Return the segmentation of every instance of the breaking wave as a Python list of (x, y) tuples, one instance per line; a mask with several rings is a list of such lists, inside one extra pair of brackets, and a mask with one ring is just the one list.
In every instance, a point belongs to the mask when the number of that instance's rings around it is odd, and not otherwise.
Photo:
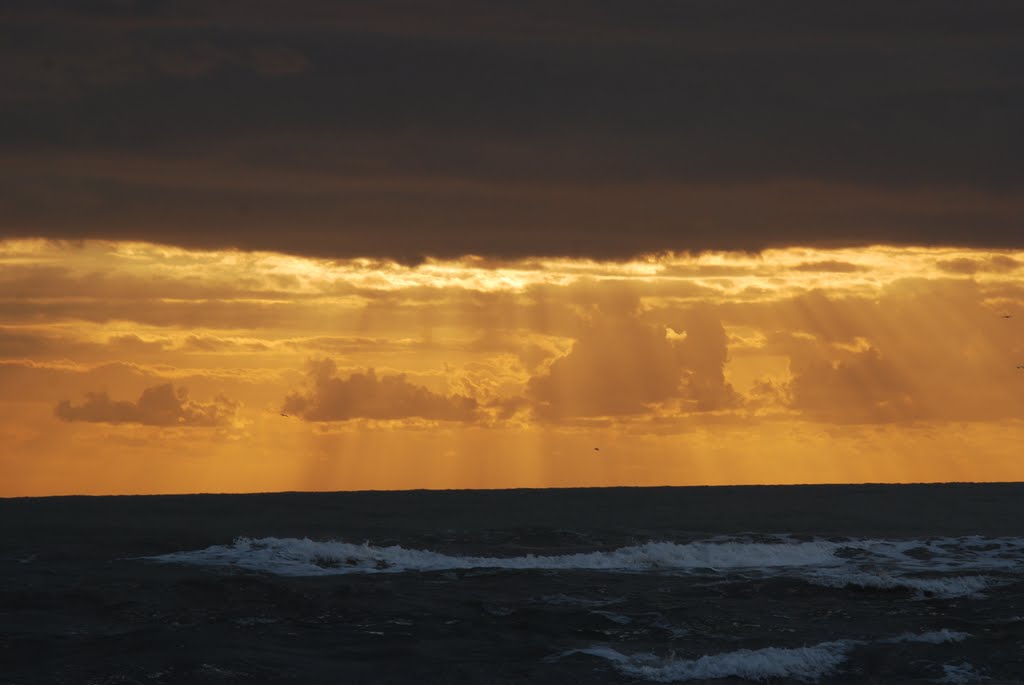
[(952, 685), (966, 685), (984, 681), (989, 679), (976, 670), (974, 666), (967, 662), (963, 662), (958, 664), (943, 665), (944, 676), (936, 681), (940, 683), (948, 683)]
[(943, 628), (935, 631), (930, 631), (922, 633), (904, 633), (882, 641), (888, 643), (906, 643), (904, 642), (917, 643), (940, 644), (950, 642), (959, 642), (971, 637), (970, 634)]
[(898, 576), (887, 573), (876, 573), (860, 571), (848, 572), (822, 572), (813, 574), (807, 577), (808, 581), (817, 585), (836, 588), (854, 587), (880, 589), (906, 589), (914, 591), (921, 598), (933, 597), (948, 598), (979, 596), (982, 590), (995, 583), (993, 579), (983, 575), (936, 578), (927, 578)]
[(1018, 575), (1024, 555), (1024, 539), (967, 537), (920, 540), (796, 540), (782, 535), (770, 539), (716, 538), (686, 543), (652, 542), (610, 550), (566, 554), (507, 556), (462, 556), (421, 549), (292, 538), (238, 538), (232, 543), (148, 558), (160, 562), (226, 566), (290, 576), (449, 571), (467, 569), (578, 571), (630, 573), (657, 572), (709, 575), (721, 578), (731, 573), (756, 573), (763, 577), (786, 575), (815, 585), (834, 588), (905, 589), (922, 599), (978, 596), (986, 589), (1004, 582), (993, 574)]
[(783, 543), (699, 542), (684, 544), (653, 542), (606, 551), (558, 555), (529, 555), (512, 557), (454, 556), (425, 550), (407, 549), (397, 545), (384, 547), (335, 541), (322, 542), (296, 538), (238, 538), (232, 545), (214, 546), (201, 550), (172, 553), (151, 558), (159, 561), (214, 565), (227, 565), (287, 575), (324, 575), (328, 574), (450, 570), (475, 568), (565, 570), (624, 571), (766, 568), (817, 566), (841, 562), (834, 554), (840, 545), (824, 541)]
[(664, 658), (648, 653), (625, 655), (610, 647), (600, 646), (566, 652), (559, 657), (577, 654), (585, 654), (609, 660), (624, 675), (656, 682), (671, 682), (734, 677), (757, 681), (779, 678), (789, 678), (803, 682), (814, 683), (836, 671), (846, 659), (847, 652), (856, 645), (856, 641), (842, 640), (795, 648), (770, 647), (756, 650), (743, 649), (691, 659)]

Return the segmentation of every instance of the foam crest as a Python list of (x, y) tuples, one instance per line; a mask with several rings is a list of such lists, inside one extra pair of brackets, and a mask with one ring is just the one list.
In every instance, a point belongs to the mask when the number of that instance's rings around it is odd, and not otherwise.
[(580, 653), (607, 659), (624, 675), (655, 682), (672, 682), (735, 677), (749, 680), (762, 681), (777, 678), (788, 678), (809, 683), (814, 683), (831, 674), (845, 661), (847, 653), (857, 642), (844, 640), (794, 648), (771, 647), (755, 650), (746, 649), (689, 659), (661, 658), (649, 653), (626, 655), (604, 645), (568, 652), (562, 656)]
[(961, 576), (938, 578), (921, 578), (854, 570), (816, 572), (806, 577), (808, 581), (816, 585), (837, 588), (853, 587), (880, 589), (907, 589), (915, 591), (919, 597), (931, 597), (950, 598), (979, 596), (982, 591), (994, 582), (986, 576)]
[(904, 633), (882, 641), (888, 643), (904, 643), (902, 642), (937, 644), (941, 644), (949, 642), (959, 642), (971, 637), (970, 634), (943, 628), (939, 630), (920, 633)]
[(966, 685), (983, 681), (989, 679), (980, 673), (969, 662), (963, 662), (960, 664), (943, 665), (944, 676), (935, 682), (953, 684), (954, 685)]
[(546, 556), (530, 555), (511, 557), (455, 556), (424, 550), (407, 549), (399, 546), (358, 545), (339, 541), (321, 542), (294, 538), (239, 538), (231, 545), (213, 546), (202, 550), (179, 552), (150, 558), (157, 561), (232, 566), (287, 575), (324, 575), (329, 574), (448, 570), (477, 568), (616, 571), (682, 570), (819, 566), (842, 563), (835, 555), (838, 544), (824, 541), (763, 543), (733, 542), (697, 542), (686, 544), (654, 542), (607, 551)]
[(1015, 570), (1024, 556), (1024, 538), (987, 538), (980, 536), (965, 536), (957, 538), (948, 537), (904, 540), (859, 540), (848, 543), (849, 550), (859, 550), (864, 558), (877, 562), (894, 562), (907, 569), (917, 568), (931, 570), (953, 571), (964, 568), (992, 570)]

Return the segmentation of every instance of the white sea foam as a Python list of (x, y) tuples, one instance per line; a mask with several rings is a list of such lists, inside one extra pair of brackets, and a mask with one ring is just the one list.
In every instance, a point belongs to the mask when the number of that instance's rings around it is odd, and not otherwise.
[[(624, 654), (607, 645), (571, 650), (550, 658), (556, 660), (575, 654), (585, 654), (609, 660), (622, 674), (657, 682), (672, 682), (689, 680), (734, 677), (757, 681), (779, 678), (789, 678), (805, 682), (816, 682), (836, 671), (852, 648), (866, 642), (859, 640), (839, 640), (794, 648), (769, 647), (755, 650), (746, 649), (689, 659), (678, 658), (674, 655), (665, 658), (649, 653)], [(971, 634), (945, 629), (918, 633), (906, 633), (877, 641), (881, 643), (903, 643), (910, 642), (936, 644), (964, 641)], [(946, 676), (939, 682), (954, 683), (969, 683), (984, 678), (967, 663), (955, 666), (943, 666)]]
[(935, 682), (948, 683), (954, 685), (966, 685), (983, 681), (989, 679), (980, 673), (969, 663), (964, 662), (957, 665), (943, 665), (944, 675)]
[(290, 538), (237, 539), (234, 543), (149, 558), (163, 562), (229, 566), (270, 573), (297, 576), (420, 571), (453, 573), (457, 570), (477, 569), (479, 573), (507, 570), (587, 571), (627, 573), (658, 572), (714, 576), (717, 582), (735, 580), (739, 574), (799, 578), (816, 585), (837, 588), (909, 589), (919, 598), (977, 597), (987, 588), (1003, 583), (1006, 575), (1019, 575), (1024, 564), (1024, 538), (942, 538), (907, 540), (797, 540), (785, 536), (749, 537), (720, 537), (686, 543), (652, 542), (610, 550), (558, 555), (488, 556), (451, 555), (424, 549)]
[(970, 637), (970, 634), (943, 628), (939, 630), (920, 633), (905, 633), (881, 641), (887, 643), (895, 643), (910, 642), (936, 644), (941, 644), (949, 642), (957, 642), (962, 641)]
[(1024, 538), (987, 538), (980, 536), (966, 536), (958, 538), (944, 537), (939, 538), (896, 540), (861, 540), (848, 543), (850, 549), (861, 550), (865, 557), (877, 561), (890, 561), (900, 564), (903, 568), (936, 571), (954, 571), (965, 568), (991, 570), (1015, 570), (1024, 556)]
[(979, 596), (981, 591), (992, 584), (992, 579), (985, 576), (960, 576), (941, 578), (922, 578), (855, 570), (816, 572), (807, 576), (809, 582), (821, 586), (839, 588), (852, 586), (864, 588), (891, 589), (903, 588), (915, 591), (919, 597), (934, 597), (949, 598)]
[(150, 558), (160, 561), (212, 565), (226, 565), (287, 575), (324, 575), (328, 574), (447, 570), (477, 568), (624, 571), (802, 567), (844, 563), (834, 553), (842, 546), (828, 541), (764, 543), (730, 542), (697, 542), (686, 544), (655, 542), (608, 551), (546, 556), (533, 554), (515, 557), (452, 556), (425, 550), (408, 549), (398, 546), (359, 545), (338, 541), (321, 542), (295, 538), (239, 538), (232, 545), (213, 546), (202, 550), (173, 553)]
[(608, 659), (622, 674), (655, 682), (674, 682), (690, 680), (735, 677), (751, 680), (762, 681), (774, 678), (787, 678), (812, 683), (836, 671), (845, 660), (847, 652), (858, 643), (844, 640), (794, 648), (771, 647), (755, 650), (743, 649), (735, 651), (703, 656), (693, 659), (662, 658), (648, 653), (625, 655), (605, 645), (567, 652), (563, 656), (579, 653)]

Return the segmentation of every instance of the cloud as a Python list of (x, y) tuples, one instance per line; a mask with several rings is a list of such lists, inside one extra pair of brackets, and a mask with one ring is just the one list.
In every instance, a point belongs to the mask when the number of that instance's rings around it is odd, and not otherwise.
[(452, 421), (472, 421), (477, 418), (478, 402), (473, 398), (460, 395), (444, 396), (409, 382), (404, 374), (377, 376), (373, 368), (364, 373), (353, 373), (344, 379), (337, 376), (337, 368), (334, 360), (324, 359), (310, 362), (308, 377), (309, 388), (304, 392), (296, 392), (287, 396), (282, 407), (283, 412), (296, 415), (308, 421), (343, 421), (358, 418), (381, 419), (398, 419), (416, 417), (433, 420)]
[(811, 243), (824, 245), (892, 243), (1020, 246), (1019, 216), (1024, 208), (1018, 47), (1022, 9), (1011, 3), (946, 3), (923, 25), (883, 0), (858, 2), (856, 15), (840, 3), (799, 2), (800, 24), (779, 22), (759, 4), (572, 2), (556, 9), (534, 0), (494, 9), (458, 0), (443, 15), (408, 3), (295, 1), (284, 8), (268, 3), (195, 3), (53, 6), (4, 9), (1, 31), (0, 194), (5, 234), (142, 239), (179, 245), (271, 249), (321, 256), (389, 256), (413, 262), (429, 255), (581, 255), (616, 258), (663, 250), (747, 249)]
[(973, 275), (979, 273), (993, 273), (1004, 274), (1012, 272), (1024, 266), (1020, 261), (1005, 255), (997, 255), (981, 259), (976, 259), (965, 257), (938, 261), (937, 265), (940, 270), (948, 273), (964, 275)]
[(1016, 312), (1022, 301), (1019, 291), (1003, 286), (992, 288), (973, 279), (917, 279), (900, 279), (870, 295), (817, 291), (773, 302), (724, 305), (720, 310), (731, 323), (762, 331), (761, 344), (741, 352), (745, 364), (752, 358), (788, 360), (788, 374), (775, 366), (768, 379), (778, 393), (766, 393), (768, 385), (754, 386), (761, 400), (773, 400), (813, 420), (830, 423), (890, 423), (900, 421), (974, 421), (1012, 419), (1024, 412), (1024, 399), (1014, 367), (1023, 351), (1017, 317), (1003, 319), (998, 313), (1007, 310)]
[(554, 361), (546, 373), (530, 378), (527, 392), (539, 416), (552, 419), (588, 416), (641, 414), (650, 411), (652, 406), (676, 398), (685, 400), (687, 409), (699, 411), (719, 409), (734, 405), (738, 399), (731, 386), (725, 381), (723, 367), (727, 357), (727, 337), (720, 321), (703, 312), (693, 314), (679, 327), (685, 331), (685, 337), (670, 338), (664, 325), (646, 323), (622, 304), (618, 311), (599, 310), (590, 326), (585, 327), (568, 354)]
[(113, 387), (123, 392), (136, 393), (153, 384), (157, 379), (148, 374), (137, 365), (119, 362), (91, 366), (58, 360), (51, 364), (41, 360), (0, 360), (0, 401), (16, 402), (20, 401), (53, 403), (61, 398), (88, 392), (91, 387)]
[(269, 351), (271, 347), (267, 343), (255, 340), (248, 340), (226, 339), (219, 337), (207, 335), (191, 335), (186, 338), (181, 346), (182, 351), (198, 353), (230, 353), (234, 354), (245, 353), (256, 353)]
[(67, 400), (61, 401), (54, 410), (57, 417), (68, 422), (130, 423), (157, 426), (212, 427), (230, 425), (240, 404), (220, 395), (208, 404), (189, 400), (186, 388), (174, 388), (173, 384), (167, 383), (146, 388), (137, 401), (112, 400), (106, 392), (90, 392), (83, 403), (76, 405)]
[[(173, 381), (205, 399), (221, 392), (256, 406), (280, 406), (282, 398), (297, 389), (311, 415), (367, 416), (366, 403), (336, 411), (326, 389), (318, 399), (315, 382), (303, 388), (301, 369), (306, 358), (344, 358), (345, 371), (336, 381), (354, 383), (376, 367), (370, 387), (386, 384), (382, 378), (405, 372), (404, 385), (390, 380), (395, 398), (417, 387), (446, 401), (459, 396), (477, 401), (481, 422), (627, 416), (690, 417), (695, 424), (737, 408), (732, 417), (799, 415), (827, 422), (849, 407), (856, 422), (908, 419), (977, 420), (1017, 416), (1022, 405), (1015, 368), (1022, 358), (1020, 268), (984, 278), (950, 278), (936, 263), (959, 258), (974, 266), (1009, 268), (1024, 262), (1017, 253), (884, 248), (830, 251), (805, 249), (756, 255), (663, 256), (632, 262), (544, 260), (479, 267), (476, 260), (428, 262), (416, 268), (366, 262), (325, 262), (268, 254), (188, 252), (162, 246), (91, 243), (74, 246), (28, 241), (0, 243), (0, 259), (15, 296), (0, 299), (0, 352), (0, 398), (42, 402), (47, 413), (60, 400), (102, 388), (113, 398), (137, 398), (146, 387)], [(262, 288), (274, 274), (290, 281), (283, 291)], [(904, 385), (885, 385), (889, 366), (900, 370)], [(871, 274), (841, 272), (845, 264), (866, 265)], [(793, 265), (840, 271), (794, 274)], [(859, 375), (867, 377), (866, 389), (849, 388)], [(400, 407), (377, 415), (409, 413)], [(140, 273), (156, 275), (147, 286)], [(453, 415), (448, 407), (431, 415)], [(344, 385), (337, 394), (356, 393)]]
[(236, 45), (214, 43), (204, 37), (183, 35), (176, 39), (146, 40), (142, 36), (123, 33), (115, 39), (97, 40), (78, 30), (74, 39), (56, 42), (43, 51), (7, 44), (0, 51), (0, 74), (8, 86), (0, 96), (0, 102), (12, 103), (39, 101), (65, 102), (86, 96), (97, 91), (108, 91), (142, 82), (158, 84), (169, 79), (198, 79), (222, 76), (228, 73), (277, 77), (300, 74), (312, 68), (309, 59), (302, 51), (285, 45), (263, 45), (247, 41)]
[(160, 358), (168, 349), (167, 341), (163, 339), (146, 340), (134, 334), (116, 335), (108, 337), (105, 343), (79, 339), (62, 331), (50, 332), (24, 331), (0, 325), (0, 360), (7, 358), (15, 358), (40, 360), (45, 359), (108, 360), (115, 361), (126, 358), (134, 360)]
[(629, 319), (617, 321), (600, 321), (592, 325), (574, 345), (569, 354), (556, 360), (546, 374), (532, 378), (529, 382), (528, 394), (537, 404), (537, 413), (550, 418), (577, 416), (638, 414), (648, 410), (649, 405), (663, 401), (677, 394), (682, 377), (683, 367), (675, 345), (666, 339), (664, 328), (646, 325), (634, 320)]
[(863, 266), (847, 262), (836, 260), (824, 260), (815, 262), (804, 262), (792, 267), (792, 270), (802, 272), (845, 273), (857, 272), (867, 270)]
[(871, 348), (838, 361), (819, 359), (810, 361), (796, 362), (798, 367), (789, 385), (790, 407), (799, 410), (815, 420), (837, 423), (885, 423), (924, 417), (924, 412), (915, 399), (915, 392), (904, 372), (889, 360), (883, 358), (877, 350)]
[(701, 308), (690, 313), (683, 324), (686, 336), (678, 345), (679, 353), (686, 367), (684, 399), (693, 402), (697, 411), (707, 411), (733, 407), (740, 401), (731, 385), (725, 381), (724, 367), (728, 360), (727, 346), (728, 337), (720, 320), (708, 308)]

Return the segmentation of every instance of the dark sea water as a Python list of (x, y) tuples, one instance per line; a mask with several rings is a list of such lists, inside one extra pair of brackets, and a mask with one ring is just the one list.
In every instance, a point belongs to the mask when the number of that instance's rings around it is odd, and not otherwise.
[(141, 684), (198, 683), (744, 683), (1024, 683), (1024, 484), (963, 484), (552, 490), (45, 498), (0, 500), (0, 683)]

